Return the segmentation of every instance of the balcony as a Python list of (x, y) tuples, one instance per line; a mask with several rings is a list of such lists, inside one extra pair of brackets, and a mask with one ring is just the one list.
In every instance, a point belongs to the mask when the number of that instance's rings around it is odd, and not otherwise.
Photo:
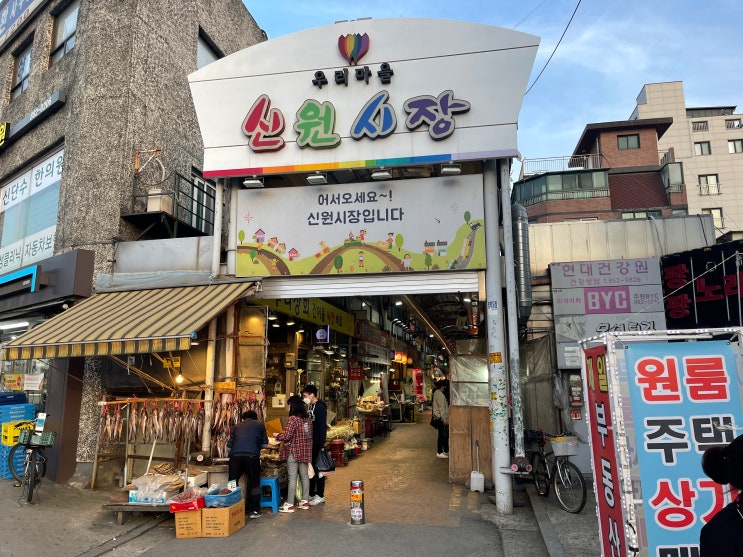
[(533, 159), (524, 159), (522, 163), (519, 180), (533, 176), (553, 172), (562, 172), (572, 170), (584, 170), (601, 169), (601, 154), (589, 154), (587, 155), (581, 155)]
[(133, 195), (133, 211), (120, 217), (141, 230), (136, 239), (160, 239), (213, 235), (215, 198), (215, 189), (210, 183), (199, 179), (190, 180), (176, 173), (172, 182), (149, 187), (146, 193)]
[(610, 189), (594, 189), (591, 190), (552, 191), (529, 197), (529, 198), (517, 200), (520, 204), (526, 207), (549, 201), (561, 201), (575, 199), (583, 199), (606, 198), (610, 197)]
[(708, 183), (706, 184), (699, 184), (699, 195), (706, 196), (717, 195), (721, 195), (721, 183)]

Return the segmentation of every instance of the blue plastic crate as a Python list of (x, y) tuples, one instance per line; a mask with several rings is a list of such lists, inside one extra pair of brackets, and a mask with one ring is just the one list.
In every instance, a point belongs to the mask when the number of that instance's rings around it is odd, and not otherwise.
[[(0, 477), (7, 479), (14, 477), (8, 463), (8, 459), (11, 447), (5, 446), (0, 446)], [(14, 462), (13, 462), (16, 472), (21, 473), (22, 471), (25, 458), (25, 453), (22, 451), (17, 451), (14, 457)]]
[(26, 393), (22, 391), (14, 391), (10, 392), (0, 392), (0, 405), (9, 405), (24, 404), (28, 401)]
[(16, 404), (0, 406), (0, 423), (19, 420), (32, 419), (36, 417), (36, 405), (31, 403), (26, 403), (24, 404)]

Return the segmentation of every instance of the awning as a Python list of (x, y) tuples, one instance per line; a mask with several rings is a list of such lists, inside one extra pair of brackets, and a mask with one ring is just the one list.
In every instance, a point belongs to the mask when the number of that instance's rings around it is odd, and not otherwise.
[(82, 301), (68, 310), (37, 326), (2, 347), (2, 360), (24, 360), (38, 358), (60, 358), (186, 350), (191, 347), (191, 336), (232, 303), (256, 291), (256, 283), (252, 282), (235, 283), (101, 293)]

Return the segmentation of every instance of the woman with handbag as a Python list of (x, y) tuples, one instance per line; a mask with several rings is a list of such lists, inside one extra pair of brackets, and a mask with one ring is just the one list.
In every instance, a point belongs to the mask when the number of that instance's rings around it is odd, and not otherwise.
[[(284, 432), (276, 434), (275, 438), (282, 443), (279, 455), (280, 461), (286, 461), (288, 476), (288, 483), (287, 498), (284, 504), (279, 508), (279, 512), (292, 513), (298, 508), (305, 510), (309, 510), (309, 503), (305, 499), (308, 495), (310, 482), (308, 468), (312, 455), (312, 421), (302, 400), (299, 396), (295, 395), (286, 400), (289, 406), (289, 417)], [(302, 499), (295, 503), (297, 479), (298, 473), (301, 480), (301, 487)]]
[(433, 395), (433, 399), (432, 420), (436, 425), (438, 431), (437, 446), (437, 458), (449, 459), (449, 414), (448, 403), (444, 392), (448, 382), (444, 379), (440, 379), (435, 384), (435, 389)]

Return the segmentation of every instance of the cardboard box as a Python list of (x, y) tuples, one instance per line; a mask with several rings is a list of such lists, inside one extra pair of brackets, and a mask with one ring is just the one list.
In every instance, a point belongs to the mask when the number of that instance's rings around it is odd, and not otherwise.
[(198, 538), (202, 537), (202, 509), (185, 511), (174, 513), (175, 526), (176, 530), (176, 538)]
[(239, 502), (229, 507), (217, 507), (201, 509), (202, 523), (202, 537), (227, 537), (233, 534), (242, 528), (245, 523), (245, 502), (241, 499)]

